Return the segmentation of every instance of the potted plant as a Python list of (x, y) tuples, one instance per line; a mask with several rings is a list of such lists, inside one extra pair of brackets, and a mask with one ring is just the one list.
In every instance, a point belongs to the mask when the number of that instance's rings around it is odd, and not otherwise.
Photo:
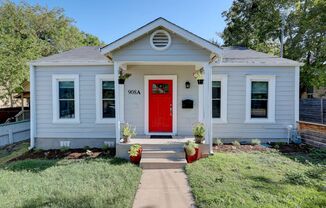
[(130, 142), (130, 139), (131, 137), (136, 135), (136, 131), (134, 127), (133, 129), (127, 122), (124, 127), (122, 129), (123, 142), (126, 143)]
[(127, 79), (132, 75), (129, 73), (125, 73), (121, 68), (119, 71), (119, 79), (118, 80), (119, 84), (124, 84), (126, 79)]
[(186, 155), (186, 159), (187, 163), (191, 163), (196, 160), (200, 158), (200, 150), (198, 146), (199, 145), (192, 141), (187, 141), (184, 146), (185, 153)]
[(134, 164), (139, 164), (141, 159), (142, 153), (142, 146), (139, 144), (135, 144), (131, 145), (129, 150), (128, 153), (129, 153), (130, 161)]
[(204, 78), (204, 71), (202, 67), (201, 69), (197, 70), (193, 73), (193, 75), (196, 79), (198, 83), (199, 84), (203, 84)]
[(195, 142), (199, 144), (203, 142), (205, 134), (205, 127), (203, 123), (201, 123), (199, 122), (195, 124), (192, 130), (193, 132), (193, 134), (195, 138)]

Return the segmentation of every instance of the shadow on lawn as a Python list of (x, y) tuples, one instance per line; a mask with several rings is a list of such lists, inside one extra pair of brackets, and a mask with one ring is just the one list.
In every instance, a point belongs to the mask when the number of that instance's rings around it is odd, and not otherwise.
[(84, 208), (94, 207), (93, 203), (94, 197), (88, 196), (78, 196), (74, 197), (70, 196), (71, 197), (63, 196), (58, 193), (59, 194), (55, 194), (50, 198), (44, 198), (40, 197), (24, 201), (24, 204), (20, 207), (25, 208), (31, 208), (50, 207), (73, 207)]
[(58, 160), (23, 160), (19, 161), (8, 163), (4, 165), (1, 167), (2, 169), (14, 171), (14, 172), (23, 171), (40, 172), (57, 164)]

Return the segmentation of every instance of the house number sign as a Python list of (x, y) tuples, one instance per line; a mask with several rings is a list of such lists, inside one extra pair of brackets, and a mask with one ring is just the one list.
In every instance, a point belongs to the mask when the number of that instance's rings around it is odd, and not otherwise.
[(135, 95), (140, 95), (140, 93), (141, 95), (140, 90), (128, 90), (128, 94)]

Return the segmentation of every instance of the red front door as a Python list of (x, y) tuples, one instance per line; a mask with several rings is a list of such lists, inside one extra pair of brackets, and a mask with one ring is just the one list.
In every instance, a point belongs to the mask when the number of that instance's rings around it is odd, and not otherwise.
[(172, 132), (173, 104), (172, 105), (173, 97), (173, 84), (172, 80), (149, 80), (149, 132)]

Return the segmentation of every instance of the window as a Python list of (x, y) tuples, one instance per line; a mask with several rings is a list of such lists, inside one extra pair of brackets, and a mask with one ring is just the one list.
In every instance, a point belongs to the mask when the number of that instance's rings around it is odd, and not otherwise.
[(53, 75), (52, 79), (53, 105), (53, 123), (79, 123), (79, 75)]
[(275, 122), (275, 76), (249, 75), (251, 76), (247, 76), (247, 87), (246, 98), (247, 102), (246, 107), (246, 122)]
[(114, 123), (115, 121), (115, 92), (114, 79), (113, 75), (110, 75), (104, 74), (102, 75), (96, 75), (96, 80), (95, 78), (96, 84), (96, 122), (99, 123)]
[(167, 94), (169, 91), (169, 85), (167, 84), (153, 84), (152, 87), (152, 94)]
[(216, 123), (226, 123), (227, 121), (227, 75), (218, 74), (214, 75), (213, 74), (212, 83), (212, 112), (213, 122)]

